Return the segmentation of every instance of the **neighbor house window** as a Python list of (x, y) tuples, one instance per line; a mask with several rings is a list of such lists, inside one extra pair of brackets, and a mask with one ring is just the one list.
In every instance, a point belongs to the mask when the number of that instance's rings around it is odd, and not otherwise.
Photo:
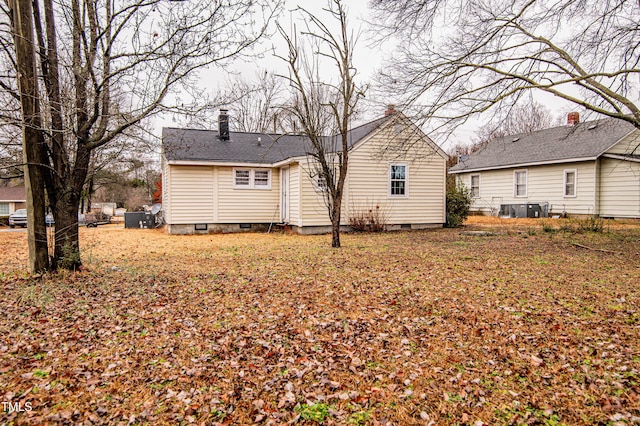
[(399, 197), (407, 195), (407, 164), (390, 164), (390, 190), (389, 192), (390, 196), (394, 196)]
[(480, 193), (480, 174), (470, 175), (470, 193), (471, 197), (475, 198), (479, 197)]
[(577, 172), (576, 170), (564, 170), (564, 197), (576, 197)]
[(9, 203), (0, 203), (0, 216), (8, 216), (9, 214)]
[(514, 197), (527, 197), (527, 170), (518, 170), (514, 172)]
[(233, 169), (233, 188), (256, 189), (271, 189), (271, 170), (257, 169)]

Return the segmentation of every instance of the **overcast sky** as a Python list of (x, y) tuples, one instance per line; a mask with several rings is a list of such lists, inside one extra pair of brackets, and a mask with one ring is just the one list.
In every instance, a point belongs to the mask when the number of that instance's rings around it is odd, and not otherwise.
[[(248, 81), (255, 80), (257, 75), (266, 72), (284, 75), (288, 73), (287, 64), (272, 53), (274, 50), (282, 55), (286, 54), (286, 46), (282, 38), (275, 30), (274, 24), (274, 35), (263, 40), (261, 48), (265, 53), (262, 59), (236, 62), (226, 70), (214, 69), (202, 74), (202, 84), (206, 91), (212, 94), (226, 84), (225, 80), (230, 79), (229, 71), (243, 76)], [(383, 65), (384, 52), (392, 51), (395, 41), (391, 41), (384, 46), (372, 45), (370, 29), (367, 23), (369, 17), (368, 0), (351, 0), (347, 2), (349, 24), (352, 30), (360, 34), (354, 58), (354, 62), (358, 72), (357, 78), (360, 83), (373, 83), (376, 70)], [(287, 0), (285, 13), (279, 18), (280, 24), (289, 32), (294, 25), (300, 32), (305, 27), (299, 13), (294, 10), (301, 5), (318, 17), (327, 17), (325, 24), (332, 23), (328, 16), (322, 9), (327, 4), (323, 1), (311, 1)], [(469, 144), (473, 141), (477, 127), (490, 118), (485, 116), (471, 121), (457, 130), (449, 141), (433, 139), (445, 149), (455, 144)], [(361, 118), (365, 121), (377, 118), (383, 114), (387, 103), (393, 103), (394, 99), (375, 99), (374, 91), (369, 91), (367, 100), (371, 104)], [(548, 95), (536, 94), (534, 99), (548, 107), (557, 116), (565, 115), (572, 107)], [(163, 126), (181, 126), (180, 122), (169, 116), (158, 120), (154, 133), (159, 135)], [(326, 66), (327, 79), (336, 74), (332, 66)], [(212, 117), (210, 128), (215, 128), (216, 117)], [(429, 134), (428, 122), (423, 129)]]

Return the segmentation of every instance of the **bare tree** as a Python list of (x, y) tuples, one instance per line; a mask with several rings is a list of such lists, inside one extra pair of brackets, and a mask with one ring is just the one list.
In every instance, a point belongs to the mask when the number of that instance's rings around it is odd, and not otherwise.
[(230, 117), (230, 126), (238, 132), (275, 133), (283, 132), (282, 123), (282, 107), (286, 99), (283, 95), (285, 91), (283, 80), (265, 70), (265, 71), (256, 75), (255, 81), (248, 81), (243, 78), (234, 79), (229, 81), (225, 90), (226, 94), (221, 98), (229, 100), (227, 106), (234, 112)]
[(478, 129), (476, 135), (470, 148), (470, 152), (474, 152), (482, 148), (495, 139), (505, 136), (527, 133), (552, 127), (561, 123), (560, 119), (555, 117), (548, 108), (534, 101), (530, 103), (516, 105), (508, 110), (506, 116), (499, 115)]
[[(344, 188), (349, 162), (349, 144), (348, 135), (352, 120), (363, 91), (357, 87), (355, 82), (356, 70), (353, 65), (353, 53), (357, 37), (349, 29), (347, 21), (347, 12), (342, 0), (329, 0), (325, 12), (329, 14), (338, 27), (337, 33), (332, 32), (331, 23), (326, 23), (306, 10), (298, 9), (305, 19), (306, 29), (300, 35), (310, 42), (306, 47), (299, 44), (297, 36), (292, 38), (280, 27), (280, 31), (288, 45), (288, 57), (284, 58), (288, 64), (290, 72), (288, 79), (294, 91), (294, 99), (291, 105), (286, 108), (300, 127), (300, 133), (309, 140), (308, 152), (313, 161), (311, 174), (316, 178), (323, 191), (332, 227), (332, 247), (340, 247), (340, 226)], [(337, 72), (337, 82), (332, 84), (326, 75), (321, 76), (319, 58), (325, 58), (332, 62)]]
[(49, 268), (49, 263), (46, 233), (45, 216), (44, 161), (44, 137), (40, 130), (40, 115), (37, 74), (35, 63), (35, 56), (32, 12), (30, 0), (13, 0), (11, 4), (13, 12), (12, 19), (18, 77), (19, 97), (22, 109), (22, 143), (25, 168), (25, 173), (28, 232), (29, 264), (31, 273), (39, 273)]
[(420, 106), (422, 113), (433, 120), (441, 119), (440, 130), (449, 130), (477, 113), (515, 105), (522, 95), (533, 90), (543, 91), (593, 112), (627, 121), (640, 128), (640, 106), (637, 102), (637, 86), (640, 56), (640, 8), (636, 0), (613, 0), (591, 1), (514, 0), (507, 2), (496, 0), (372, 0), (371, 5), (376, 12), (375, 21), (382, 22), (380, 34), (400, 36), (397, 51), (381, 75), (384, 83), (396, 93), (404, 94), (402, 101)]
[[(46, 142), (47, 192), (56, 222), (54, 257), (54, 267), (75, 268), (81, 264), (78, 242), (78, 207), (91, 169), (92, 159), (98, 150), (126, 137), (148, 117), (163, 111), (185, 112), (177, 96), (199, 98), (194, 79), (198, 71), (243, 53), (265, 34), (269, 22), (280, 6), (279, 2), (245, 0), (230, 3), (225, 1), (173, 2), (146, 0), (103, 2), (96, 0), (76, 0), (55, 3), (51, 0), (33, 1), (33, 12), (39, 73), (46, 96), (40, 95), (39, 100), (43, 107), (41, 132)], [(13, 86), (9, 75), (0, 77), (2, 89), (10, 92)], [(11, 49), (5, 49), (7, 63), (12, 64)]]

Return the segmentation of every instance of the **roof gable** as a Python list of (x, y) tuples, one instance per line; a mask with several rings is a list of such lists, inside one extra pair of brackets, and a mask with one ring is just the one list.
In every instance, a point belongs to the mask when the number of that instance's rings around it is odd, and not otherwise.
[(608, 118), (600, 120), (590, 121), (570, 126), (561, 126), (529, 133), (506, 136), (495, 140), (482, 149), (470, 155), (468, 159), (460, 162), (449, 170), (453, 173), (458, 173), (468, 171), (524, 166), (530, 164), (547, 164), (565, 162), (573, 160), (581, 160), (594, 159), (600, 156), (635, 129), (630, 123), (621, 120)]
[[(164, 128), (162, 136), (163, 140), (163, 151), (165, 158), (169, 161), (189, 161), (220, 162), (232, 164), (237, 163), (272, 164), (296, 157), (306, 156), (310, 149), (309, 141), (305, 136), (259, 133), (231, 132), (229, 140), (219, 140), (218, 131), (212, 130), (181, 129), (177, 128)], [(348, 138), (350, 148), (380, 127), (390, 118), (384, 117), (351, 129)]]

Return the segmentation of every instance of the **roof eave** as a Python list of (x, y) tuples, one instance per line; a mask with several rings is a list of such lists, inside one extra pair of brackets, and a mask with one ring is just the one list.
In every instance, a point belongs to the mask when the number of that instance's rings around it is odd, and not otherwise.
[(503, 169), (521, 168), (526, 167), (547, 165), (571, 163), (576, 162), (596, 161), (599, 156), (592, 157), (580, 157), (558, 160), (554, 160), (535, 162), (521, 163), (506, 165), (492, 166), (471, 168), (459, 170), (449, 170), (447, 174), (457, 174), (473, 172), (487, 171)]
[(224, 166), (247, 167), (262, 167), (269, 168), (275, 166), (271, 163), (265, 163), (243, 162), (228, 161), (210, 160), (168, 160), (166, 164), (172, 165), (195, 166)]

